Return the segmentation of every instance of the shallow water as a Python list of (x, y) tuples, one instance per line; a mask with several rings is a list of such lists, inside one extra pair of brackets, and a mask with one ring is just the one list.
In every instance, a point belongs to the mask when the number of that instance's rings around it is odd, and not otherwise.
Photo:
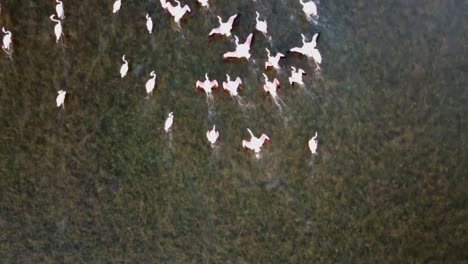
[[(352, 1), (320, 1), (318, 25), (307, 22), (298, 1), (269, 1), (263, 0), (211, 1), (211, 10), (202, 9), (192, 1), (185, 1), (193, 11), (181, 22), (181, 30), (163, 11), (158, 1), (123, 1), (119, 15), (112, 14), (112, 1), (65, 1), (64, 39), (57, 45), (49, 16), (55, 11), (53, 2), (8, 0), (1, 3), (0, 25), (13, 32), (14, 43), (11, 57), (2, 52), (0, 62), (0, 257), (6, 263), (55, 262), (113, 263), (118, 262), (296, 263), (461, 262), (468, 257), (463, 249), (466, 245), (467, 122), (468, 20), (464, 13), (466, 2), (453, 0), (416, 2), (399, 0), (386, 2)], [(318, 72), (313, 61), (290, 53), (280, 61), (281, 71), (267, 71), (270, 78), (277, 77), (281, 84), (278, 94), (282, 102), (281, 110), (262, 90), (266, 46), (274, 55), (301, 44), (301, 32), (310, 39), (315, 32), (320, 32), (318, 47), (324, 59)], [(232, 31), (242, 43), (255, 26), (255, 9), (267, 20), (271, 41), (256, 32), (251, 50), (252, 61), (222, 61), (222, 54), (235, 48), (233, 38), (206, 38), (211, 29), (218, 26), (216, 15), (226, 18), (235, 13), (240, 14)], [(195, 81), (203, 79), (206, 72), (221, 85), (226, 73), (243, 80), (242, 105), (221, 90), (214, 91), (212, 101), (195, 89)], [(242, 149), (241, 140), (249, 138), (247, 127), (257, 134), (266, 133), (272, 141), (262, 149), (260, 159)], [(291, 64), (306, 70), (304, 88), (288, 85)], [(152, 69), (158, 74), (153, 97), (146, 99), (145, 84)], [(205, 135), (215, 123), (221, 135), (215, 149), (211, 147)], [(66, 110), (56, 109), (55, 98), (60, 89), (67, 90)], [(318, 155), (312, 157), (306, 143), (318, 131)], [(123, 53), (129, 62), (130, 68), (127, 78), (121, 79), (119, 73)], [(172, 131), (167, 135), (163, 129), (165, 119), (172, 110), (175, 116)], [(154, 21), (153, 35), (149, 35), (145, 27), (147, 11)]]

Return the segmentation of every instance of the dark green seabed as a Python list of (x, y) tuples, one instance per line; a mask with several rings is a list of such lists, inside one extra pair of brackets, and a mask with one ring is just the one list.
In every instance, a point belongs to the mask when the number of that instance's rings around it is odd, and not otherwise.
[[(468, 143), (468, 29), (467, 2), (462, 0), (392, 1), (320, 1), (318, 25), (307, 22), (298, 0), (210, 0), (211, 10), (206, 10), (187, 0), (193, 12), (183, 20), (181, 31), (161, 7), (159, 1), (123, 1), (119, 15), (111, 14), (113, 1), (64, 1), (63, 41), (55, 45), (54, 24), (49, 18), (55, 11), (55, 1), (3, 0), (1, 4), (0, 25), (13, 32), (14, 44), (11, 57), (0, 51), (0, 263), (465, 263), (468, 259), (467, 205)], [(284, 106), (281, 111), (262, 90), (266, 46), (275, 54), (301, 44), (300, 32), (310, 39), (315, 32), (320, 32), (318, 46), (323, 58), (320, 71), (314, 71), (314, 62), (290, 53), (280, 63), (282, 71), (268, 71), (269, 78), (278, 77), (282, 85), (278, 92)], [(221, 61), (222, 53), (235, 48), (234, 41), (224, 37), (208, 40), (207, 33), (218, 25), (216, 15), (226, 18), (235, 13), (240, 14), (232, 33), (243, 41), (255, 27), (255, 9), (267, 18), (271, 41), (256, 32), (251, 50), (253, 61)], [(206, 73), (221, 83), (226, 73), (243, 79), (242, 106), (223, 91), (215, 91), (210, 107), (204, 94), (195, 90), (194, 83)], [(247, 126), (256, 134), (267, 133), (272, 143), (264, 147), (260, 159), (242, 149), (241, 141), (248, 138)], [(305, 88), (290, 86), (287, 80), (291, 64), (306, 70)], [(221, 134), (217, 148), (211, 149), (204, 135), (215, 123)], [(144, 85), (153, 69), (157, 74), (157, 86), (153, 96), (147, 100)], [(66, 109), (62, 110), (54, 106), (57, 90), (67, 90)], [(313, 157), (306, 145), (316, 130), (318, 134), (318, 155)], [(120, 79), (119, 70), (123, 53), (130, 62), (128, 78)], [(163, 131), (164, 119), (172, 110), (175, 117), (171, 135)], [(154, 20), (154, 32), (150, 37), (145, 27), (147, 11)]]

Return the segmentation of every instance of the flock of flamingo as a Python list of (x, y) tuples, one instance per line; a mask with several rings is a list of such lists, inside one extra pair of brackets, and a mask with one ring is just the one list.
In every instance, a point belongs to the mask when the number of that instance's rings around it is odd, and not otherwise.
[[(318, 69), (322, 59), (320, 53), (316, 47), (319, 33), (315, 33), (310, 42), (306, 42), (306, 36), (302, 33), (302, 46), (292, 48), (288, 51), (302, 54), (314, 60)], [(223, 59), (233, 58), (250, 60), (250, 47), (254, 33), (250, 33), (243, 43), (239, 43), (239, 38), (234, 35), (236, 47), (235, 50), (224, 53)], [(170, 1), (164, 0), (160, 0), (162, 8), (173, 17), (175, 23), (180, 27), (180, 22), (186, 13), (191, 11), (188, 5), (182, 6), (178, 0), (173, 0), (178, 4), (174, 6)], [(253, 150), (258, 158), (263, 145), (271, 139), (265, 133), (257, 138), (248, 127), (247, 130), (252, 138), (248, 141), (242, 140), (242, 148)], [(219, 27), (212, 29), (208, 36), (221, 35), (230, 37), (233, 24), (238, 15), (236, 14), (229, 17), (225, 23), (218, 15)], [(51, 15), (50, 19), (57, 23), (54, 29), (57, 44), (62, 36), (62, 26), (60, 20), (65, 19), (64, 10), (64, 6), (61, 0), (56, 0), (56, 14), (58, 19), (54, 19), (55, 14)], [(241, 89), (242, 81), (239, 76), (232, 81), (230, 76), (226, 74), (227, 81), (223, 83), (223, 88), (232, 96), (237, 96), (239, 87)], [(204, 91), (209, 97), (213, 89), (218, 89), (218, 82), (215, 80), (210, 80), (206, 72), (204, 81), (196, 81), (195, 87)], [(318, 19), (316, 4), (312, 1), (306, 2), (299, 0), (308, 21), (314, 20)], [(265, 73), (263, 73), (265, 83), (263, 87), (264, 91), (274, 98), (278, 97), (276, 92), (280, 84), (276, 77), (271, 82)], [(271, 56), (270, 51), (265, 47), (268, 59), (265, 63), (265, 69), (272, 68), (276, 70), (280, 69), (279, 61), (286, 56), (278, 52), (275, 56)], [(305, 70), (291, 66), (292, 71), (288, 81), (292, 84), (304, 85), (302, 78)], [(9, 55), (11, 55), (12, 38), (12, 33), (6, 30), (2, 27), (3, 34), (4, 32), (2, 49)], [(206, 137), (213, 148), (220, 134), (214, 124), (212, 129), (206, 132)], [(255, 29), (267, 36), (267, 20), (260, 20), (260, 14), (256, 11), (256, 24)], [(145, 86), (148, 96), (152, 95), (156, 81), (156, 74), (154, 70), (150, 74), (151, 78), (147, 81)], [(65, 109), (65, 101), (66, 91), (60, 90), (56, 99), (56, 106)], [(316, 131), (315, 134), (308, 142), (308, 146), (312, 154), (317, 154), (317, 139), (318, 135)], [(164, 131), (169, 132), (173, 123), (174, 117), (173, 112), (170, 111), (164, 125)], [(129, 69), (128, 62), (123, 54), (122, 60), (125, 62), (121, 65), (120, 72), (121, 78), (125, 77)], [(146, 16), (146, 26), (150, 35), (153, 29), (153, 23), (151, 18), (148, 13)], [(121, 7), (122, 0), (116, 0), (113, 5), (113, 13), (118, 13)], [(196, 0), (203, 8), (209, 8), (208, 0)]]

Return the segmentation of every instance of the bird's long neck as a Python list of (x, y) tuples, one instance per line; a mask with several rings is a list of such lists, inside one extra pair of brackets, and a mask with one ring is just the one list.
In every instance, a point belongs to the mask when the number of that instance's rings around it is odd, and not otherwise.
[(53, 18), (53, 16), (52, 16), (49, 18), (53, 21), (58, 23), (59, 25), (60, 23), (60, 21)]
[(312, 139), (315, 140), (316, 139), (318, 135), (317, 133), (317, 131)]
[(247, 128), (247, 129), (253, 139), (254, 138), (256, 137), (254, 135), (249, 128)]
[(125, 58), (125, 54), (122, 58), (122, 60), (126, 63), (128, 63), (126, 59)]
[(62, 1), (56, 0), (56, 1), (58, 4), (62, 4)]

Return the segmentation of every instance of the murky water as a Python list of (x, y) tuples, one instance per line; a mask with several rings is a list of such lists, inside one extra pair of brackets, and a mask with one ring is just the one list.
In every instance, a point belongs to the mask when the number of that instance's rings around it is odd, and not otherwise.
[[(454, 262), (466, 260), (466, 221), (467, 121), (468, 22), (466, 1), (319, 1), (317, 25), (306, 20), (298, 1), (237, 0), (233, 1), (210, 0), (211, 10), (203, 9), (192, 1), (185, 1), (193, 12), (181, 21), (181, 30), (162, 9), (159, 1), (123, 1), (119, 15), (112, 14), (112, 1), (65, 1), (64, 38), (56, 45), (51, 16), (56, 9), (53, 1), (4, 0), (1, 4), (0, 25), (13, 32), (12, 57), (2, 52), (0, 60), (0, 259), (7, 263), (60, 262), (83, 263), (176, 263), (351, 263)], [(318, 44), (323, 60), (319, 71), (312, 60), (289, 52), (280, 62), (281, 71), (267, 71), (270, 80), (276, 76), (281, 84), (278, 94), (281, 108), (262, 90), (266, 47), (274, 54), (301, 45), (301, 32), (310, 40), (314, 32), (320, 32)], [(222, 61), (222, 54), (235, 48), (234, 37), (207, 38), (211, 29), (218, 26), (217, 14), (225, 21), (231, 14), (240, 13), (232, 31), (242, 43), (255, 26), (255, 11), (266, 17), (271, 40), (256, 32), (251, 49), (252, 61), (238, 60)], [(242, 77), (243, 89), (236, 100), (220, 89), (209, 99), (195, 88), (195, 81), (204, 79), (205, 73), (222, 84), (226, 74)], [(260, 158), (242, 149), (241, 141), (250, 137), (246, 128), (250, 128), (257, 136), (265, 132), (272, 141), (262, 149)], [(289, 86), (290, 65), (306, 70), (305, 87)], [(145, 84), (152, 69), (158, 74), (153, 96), (146, 98)], [(215, 124), (221, 135), (214, 149), (204, 134)], [(67, 90), (65, 111), (54, 106), (57, 90)], [(317, 130), (318, 134), (318, 155), (312, 156), (306, 144)], [(131, 67), (126, 78), (121, 80), (119, 72), (124, 53)], [(173, 130), (167, 135), (163, 128), (168, 113), (174, 111)], [(147, 11), (154, 21), (153, 35), (149, 35), (145, 27)]]

